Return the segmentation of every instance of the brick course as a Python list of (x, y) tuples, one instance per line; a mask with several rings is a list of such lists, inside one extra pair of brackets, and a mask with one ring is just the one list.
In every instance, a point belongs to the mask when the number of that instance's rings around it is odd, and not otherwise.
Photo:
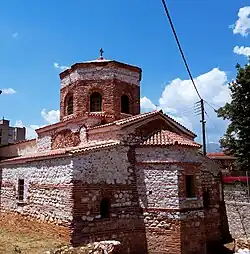
[(75, 83), (61, 89), (60, 110), (60, 120), (64, 120), (66, 116), (65, 111), (67, 101), (67, 97), (68, 93), (73, 94), (73, 102), (74, 100), (73, 109), (73, 116), (76, 117), (84, 116), (86, 112), (90, 112), (90, 106), (89, 102), (91, 93), (96, 92), (100, 93), (102, 96), (102, 111), (109, 115), (114, 116), (115, 119), (119, 119), (122, 118), (121, 109), (121, 97), (123, 94), (127, 95), (130, 99), (130, 114), (135, 115), (140, 113), (140, 90), (138, 86), (130, 84), (114, 79), (110, 80), (100, 81), (91, 81), (93, 80), (85, 81), (76, 81)]

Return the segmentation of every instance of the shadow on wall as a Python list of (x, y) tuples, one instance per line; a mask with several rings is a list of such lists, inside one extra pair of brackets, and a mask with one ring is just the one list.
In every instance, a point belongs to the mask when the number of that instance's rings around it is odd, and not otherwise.
[[(117, 180), (111, 183), (105, 179), (104, 175), (100, 177), (100, 172), (108, 172), (104, 169), (106, 160), (114, 160), (115, 156), (119, 157), (122, 156), (117, 149), (117, 154), (112, 153), (112, 157), (107, 154), (103, 154), (102, 158), (98, 158), (99, 162), (97, 169), (96, 164), (90, 161), (91, 168), (87, 169), (81, 166), (77, 166), (77, 171), (75, 165), (79, 162), (80, 158), (74, 157), (73, 160), (74, 164), (73, 181), (73, 218), (72, 227), (73, 233), (71, 238), (73, 246), (77, 246), (95, 241), (108, 240), (117, 240), (121, 242), (122, 252), (118, 253), (130, 254), (147, 253), (146, 232), (143, 218), (139, 203), (139, 195), (136, 187), (135, 164), (135, 149), (131, 146), (127, 153), (129, 165), (126, 171), (130, 172), (129, 178), (131, 182), (124, 184)], [(119, 171), (119, 165), (114, 165), (114, 170), (113, 174), (116, 174), (116, 167)], [(122, 166), (123, 161), (116, 160), (112, 163), (120, 162)], [(94, 176), (93, 171), (98, 171)]]
[(220, 180), (221, 187), (221, 191), (220, 189), (222, 199), (219, 205), (220, 205), (219, 207), (221, 226), (221, 231), (222, 243), (224, 244), (229, 243), (233, 241), (232, 235), (230, 234), (229, 223), (226, 208), (224, 191), (223, 176), (222, 171), (219, 176)]

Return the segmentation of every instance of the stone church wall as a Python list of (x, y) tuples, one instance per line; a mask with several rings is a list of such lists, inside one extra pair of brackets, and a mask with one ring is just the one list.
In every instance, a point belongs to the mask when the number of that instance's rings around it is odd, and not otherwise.
[[(121, 241), (125, 253), (163, 253), (167, 251), (171, 253), (188, 253), (188, 251), (199, 251), (205, 254), (205, 242), (220, 239), (220, 196), (219, 179), (211, 165), (192, 149), (168, 148), (136, 148), (118, 145), (113, 147), (74, 154), (70, 157), (49, 159), (10, 166), (1, 166), (2, 171), (1, 202), (1, 212), (10, 212), (18, 217), (17, 213), (28, 218), (35, 218), (45, 224), (60, 225), (65, 227), (64, 235), (68, 235), (74, 245), (96, 241), (112, 239)], [(196, 198), (185, 199), (185, 181), (184, 174), (191, 173), (195, 175), (196, 183)], [(25, 187), (23, 203), (17, 201), (18, 179), (24, 179)], [(207, 186), (210, 190), (210, 206), (206, 211), (203, 206), (202, 191)], [(109, 200), (109, 218), (102, 217), (101, 204), (104, 198)], [(203, 168), (199, 163), (203, 162)]]
[[(71, 183), (72, 175), (72, 163), (69, 158), (61, 159), (55, 159), (39, 161), (35, 161), (24, 164), (8, 166), (1, 166), (2, 175), (1, 176), (2, 180), (0, 201), (1, 205), (1, 212), (20, 214), (28, 218), (34, 218), (41, 222), (53, 223), (59, 225), (68, 226), (72, 219), (72, 187)], [(24, 196), (23, 200), (18, 200), (18, 179), (24, 179)]]
[[(220, 184), (219, 170), (206, 159), (193, 149), (186, 149), (181, 151), (178, 147), (160, 148), (136, 148), (137, 158), (136, 166), (137, 186), (141, 206), (144, 208), (144, 219), (147, 235), (148, 243), (151, 253), (155, 253), (167, 251), (170, 253), (190, 253), (187, 251), (198, 251), (198, 253), (206, 253), (206, 247), (205, 242), (219, 241), (222, 237), (221, 233)], [(195, 174), (196, 197), (188, 199), (185, 193), (185, 174)], [(209, 188), (210, 194), (210, 203), (207, 209), (204, 208), (202, 194), (205, 187)]]
[[(113, 239), (121, 241), (125, 253), (138, 253), (138, 249), (142, 253), (146, 253), (146, 238), (143, 218), (138, 203), (138, 197), (134, 172), (133, 153), (129, 147), (124, 147), (119, 146), (109, 149), (94, 150), (91, 152), (80, 154), (73, 154), (73, 156), (64, 158), (29, 162), (30, 163), (8, 166), (1, 165), (2, 173), (2, 181), (0, 201), (2, 215), (10, 214), (10, 217), (18, 219), (25, 218), (41, 222), (41, 225), (50, 224), (54, 227), (59, 226), (64, 226), (64, 230), (60, 230), (60, 234), (64, 235), (75, 245), (101, 240)], [(105, 198), (109, 200), (110, 204), (109, 218), (102, 218), (100, 207), (101, 201)], [(24, 179), (25, 188), (23, 202), (18, 202), (17, 197), (18, 179)]]
[[(73, 182), (74, 180), (73, 194), (74, 198), (73, 219), (73, 223), (74, 227), (72, 240), (74, 244), (111, 239), (117, 240), (121, 241), (124, 253), (146, 253), (146, 239), (143, 218), (138, 205), (138, 196), (136, 188), (136, 183), (134, 175), (133, 157), (133, 153), (129, 147), (116, 146), (118, 147), (103, 150), (83, 156), (78, 155), (73, 158), (74, 169)], [(110, 204), (110, 217), (106, 218), (102, 217), (100, 205), (103, 199), (108, 199)]]
[(224, 197), (226, 205), (227, 215), (228, 216), (230, 232), (234, 238), (240, 238), (245, 237), (250, 238), (250, 198), (247, 190), (248, 188), (246, 183), (233, 183), (231, 184), (224, 184)]

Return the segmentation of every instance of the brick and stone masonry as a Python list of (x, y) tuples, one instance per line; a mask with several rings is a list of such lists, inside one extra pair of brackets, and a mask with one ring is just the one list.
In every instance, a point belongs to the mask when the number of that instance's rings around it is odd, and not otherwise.
[(224, 185), (225, 201), (229, 223), (229, 228), (231, 233), (234, 238), (245, 238), (250, 239), (250, 203), (249, 190), (249, 186), (246, 182), (242, 182), (238, 182), (226, 183)]
[[(74, 245), (103, 240), (118, 240), (122, 243), (121, 253), (174, 253), (178, 254), (199, 253), (205, 254), (208, 245), (214, 242), (223, 242), (228, 231), (221, 185), (220, 168), (216, 163), (199, 153), (200, 145), (193, 141), (196, 135), (160, 111), (139, 114), (140, 106), (139, 102), (141, 73), (139, 68), (114, 61), (99, 59), (99, 60), (75, 65), (61, 74), (61, 122), (38, 129), (38, 139), (6, 147), (0, 149), (0, 181), (0, 188), (1, 219), (26, 219), (31, 223), (36, 220), (46, 232), (53, 230)], [(92, 93), (98, 93), (97, 99), (91, 101)]]

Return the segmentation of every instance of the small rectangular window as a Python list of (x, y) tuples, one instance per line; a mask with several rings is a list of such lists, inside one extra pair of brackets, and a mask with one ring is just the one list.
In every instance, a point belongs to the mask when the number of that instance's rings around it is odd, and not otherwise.
[(18, 182), (18, 199), (19, 201), (23, 201), (24, 199), (24, 179), (19, 179)]
[(194, 198), (195, 196), (195, 182), (194, 175), (186, 175), (186, 197), (189, 198)]

